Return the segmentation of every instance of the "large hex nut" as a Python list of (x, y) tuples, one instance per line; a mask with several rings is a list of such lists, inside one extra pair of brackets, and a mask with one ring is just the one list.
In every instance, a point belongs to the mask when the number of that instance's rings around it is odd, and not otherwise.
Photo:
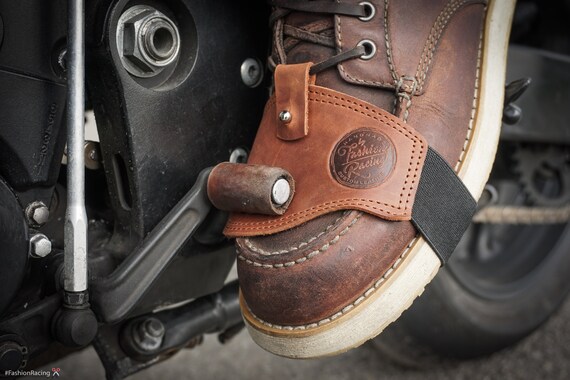
[(128, 72), (139, 77), (150, 77), (158, 74), (167, 66), (175, 61), (178, 57), (180, 49), (180, 38), (177, 25), (165, 15), (152, 7), (139, 5), (128, 9), (120, 17), (117, 29), (117, 46), (123, 65)]

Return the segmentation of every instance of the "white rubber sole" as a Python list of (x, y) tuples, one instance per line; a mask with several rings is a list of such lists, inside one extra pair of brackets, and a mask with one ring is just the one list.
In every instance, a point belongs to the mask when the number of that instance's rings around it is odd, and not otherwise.
[[(264, 349), (275, 354), (291, 358), (313, 358), (334, 355), (358, 346), (378, 335), (401, 315), (423, 291), (426, 285), (433, 279), (440, 267), (440, 260), (426, 242), (419, 236), (407, 252), (406, 257), (381, 286), (361, 303), (350, 311), (332, 322), (310, 329), (286, 331), (269, 327), (258, 320), (250, 313), (242, 297), (240, 301), (245, 322), (252, 339)], [(500, 135), (500, 121), (502, 117), (504, 87), (508, 41), (515, 0), (491, 0), (488, 6), (481, 52), (479, 78), (478, 104), (471, 131), (471, 137), (464, 154), (457, 166), (458, 174), (475, 199), (479, 199), (492, 168)]]

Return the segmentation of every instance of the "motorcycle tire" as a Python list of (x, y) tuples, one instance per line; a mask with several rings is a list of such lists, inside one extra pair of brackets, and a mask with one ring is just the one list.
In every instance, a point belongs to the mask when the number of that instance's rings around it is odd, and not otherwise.
[(557, 309), (570, 291), (568, 276), (570, 272), (570, 224), (538, 225), (475, 224), (470, 227), (448, 265), (440, 271), (424, 293), (402, 317), (373, 342), (384, 353), (405, 366), (424, 367), (441, 361), (443, 357), (464, 359), (487, 355), (514, 344), (542, 325)]

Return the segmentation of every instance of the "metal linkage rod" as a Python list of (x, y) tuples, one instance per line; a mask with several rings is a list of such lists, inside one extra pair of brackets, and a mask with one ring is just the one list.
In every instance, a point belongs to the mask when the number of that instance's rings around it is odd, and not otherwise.
[(85, 51), (84, 38), (84, 0), (68, 0), (68, 45), (67, 49), (68, 63), (67, 75), (68, 79), (67, 102), (67, 150), (68, 154), (67, 175), (67, 195), (68, 203), (66, 212), (65, 231), (64, 286), (65, 292), (83, 292), (87, 290), (87, 219), (85, 207), (84, 162), (84, 108), (85, 86), (84, 82), (85, 70), (84, 56)]

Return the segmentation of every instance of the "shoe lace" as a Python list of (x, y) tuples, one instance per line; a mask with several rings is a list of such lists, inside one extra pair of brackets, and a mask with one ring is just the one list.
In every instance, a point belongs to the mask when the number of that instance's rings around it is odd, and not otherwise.
[[(287, 16), (294, 11), (321, 14), (340, 15), (354, 17), (365, 18), (370, 16), (370, 9), (366, 2), (355, 4), (340, 3), (335, 1), (319, 0), (312, 1), (296, 0), (270, 0), (269, 2), (274, 8), (270, 16), (270, 25), (273, 30), (275, 25)], [(301, 28), (290, 25), (283, 25), (283, 37), (289, 37), (289, 43), (284, 44), (285, 52), (289, 51), (300, 42), (308, 42), (317, 44), (328, 47), (335, 48), (334, 31), (334, 26), (331, 24), (316, 23)], [(367, 46), (361, 43), (353, 48), (333, 56), (312, 66), (309, 74), (314, 75), (345, 61), (371, 54)], [(275, 64), (273, 58), (270, 58), (270, 66), (274, 68)]]

